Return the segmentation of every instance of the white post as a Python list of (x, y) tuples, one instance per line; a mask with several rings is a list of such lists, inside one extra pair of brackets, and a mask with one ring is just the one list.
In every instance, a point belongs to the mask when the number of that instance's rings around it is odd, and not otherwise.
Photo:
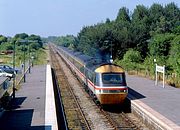
[(163, 89), (165, 86), (165, 65), (163, 65)]
[(157, 85), (157, 79), (158, 75), (157, 70), (157, 64), (155, 64), (155, 85)]

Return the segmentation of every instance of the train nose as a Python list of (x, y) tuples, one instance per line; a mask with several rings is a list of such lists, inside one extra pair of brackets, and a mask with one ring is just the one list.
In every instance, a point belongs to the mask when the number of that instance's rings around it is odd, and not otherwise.
[(119, 94), (121, 93), (117, 94), (111, 94), (113, 93), (109, 94), (97, 94), (97, 97), (101, 104), (119, 104), (123, 103), (126, 97), (127, 97), (127, 93), (123, 93)]

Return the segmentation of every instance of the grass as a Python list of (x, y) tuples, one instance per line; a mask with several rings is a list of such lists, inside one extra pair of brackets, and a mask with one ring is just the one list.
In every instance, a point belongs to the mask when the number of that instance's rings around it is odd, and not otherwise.
[(47, 63), (47, 47), (43, 48), (45, 49), (39, 49), (36, 53), (34, 61), (35, 66), (36, 65), (42, 65)]
[[(43, 48), (42, 48), (34, 52), (33, 51), (34, 61), (34, 65), (39, 65), (46, 64), (47, 62), (47, 47)], [(6, 55), (2, 55), (1, 53), (0, 58), (0, 63), (2, 64), (6, 64), (12, 66), (13, 66), (13, 54)], [(15, 65), (16, 67), (21, 65), (21, 64), (24, 60), (24, 53), (19, 51), (16, 51), (15, 61)], [(28, 62), (29, 56), (26, 52), (25, 56), (26, 62)], [(29, 55), (32, 56), (32, 54)]]
[(2, 55), (1, 53), (0, 58), (1, 63), (6, 64), (7, 64), (11, 65), (13, 60), (12, 56), (13, 57), (12, 55)]

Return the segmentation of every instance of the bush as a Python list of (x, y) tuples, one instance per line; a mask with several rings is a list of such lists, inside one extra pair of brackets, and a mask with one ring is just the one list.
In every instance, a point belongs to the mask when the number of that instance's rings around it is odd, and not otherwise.
[(124, 56), (122, 60), (115, 60), (115, 63), (121, 66), (125, 69), (129, 71), (130, 70), (136, 70), (140, 69), (140, 65), (139, 62), (140, 64), (142, 59), (140, 54), (141, 53), (135, 50), (131, 49), (127, 51)]
[(131, 49), (127, 51), (124, 56), (123, 59), (124, 62), (128, 62), (131, 63), (129, 62), (136, 63), (140, 63), (142, 59), (139, 51), (138, 51)]

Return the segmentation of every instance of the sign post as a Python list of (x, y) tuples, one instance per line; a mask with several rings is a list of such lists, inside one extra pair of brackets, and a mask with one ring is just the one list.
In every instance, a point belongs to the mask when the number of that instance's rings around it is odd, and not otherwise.
[(165, 86), (165, 65), (162, 66), (158, 66), (156, 63), (156, 78), (155, 85), (157, 85), (158, 81), (158, 72), (163, 73), (163, 89)]

